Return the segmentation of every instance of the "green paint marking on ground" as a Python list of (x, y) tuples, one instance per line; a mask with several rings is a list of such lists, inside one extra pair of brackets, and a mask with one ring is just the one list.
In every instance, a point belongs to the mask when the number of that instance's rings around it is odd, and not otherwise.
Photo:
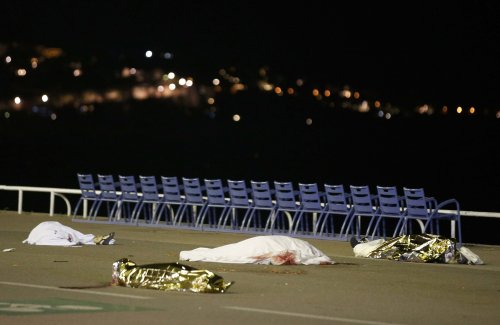
[(89, 301), (67, 299), (55, 298), (47, 298), (49, 299), (33, 300), (11, 301), (0, 300), (0, 315), (31, 315), (50, 314), (73, 313), (84, 313), (107, 312), (134, 311), (142, 311), (155, 310), (150, 308), (112, 304)]

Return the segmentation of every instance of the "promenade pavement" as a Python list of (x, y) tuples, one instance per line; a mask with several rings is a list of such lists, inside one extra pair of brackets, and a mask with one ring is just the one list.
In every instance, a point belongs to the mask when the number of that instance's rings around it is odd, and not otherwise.
[[(174, 229), (74, 222), (67, 216), (32, 213), (18, 214), (14, 211), (0, 211), (0, 324), (131, 324), (339, 324), (500, 324), (500, 246), (464, 244), (485, 261), (484, 265), (434, 264), (401, 262), (354, 257), (350, 243), (341, 241), (304, 239), (335, 260), (334, 265), (286, 265), (282, 266), (196, 262), (180, 262), (201, 269), (207, 269), (235, 283), (225, 294), (213, 294), (139, 289), (111, 286), (112, 263), (125, 256), (138, 264), (177, 262), (180, 251), (203, 247), (215, 247), (240, 241), (255, 235), (247, 234), (206, 232)], [(59, 247), (26, 245), (22, 242), (40, 221), (58, 221), (81, 232), (102, 235), (114, 231), (116, 244), (107, 246)]]

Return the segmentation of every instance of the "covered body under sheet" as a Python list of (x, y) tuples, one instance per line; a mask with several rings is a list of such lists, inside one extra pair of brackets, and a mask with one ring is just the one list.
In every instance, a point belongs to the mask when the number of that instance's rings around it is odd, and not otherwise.
[(106, 236), (96, 236), (93, 234), (84, 234), (76, 230), (55, 221), (46, 221), (41, 223), (31, 230), (27, 239), (22, 242), (33, 245), (65, 246), (85, 245), (108, 244), (113, 244), (115, 239), (109, 238), (111, 234)]
[(235, 243), (213, 248), (200, 247), (193, 250), (180, 252), (180, 260), (213, 262), (226, 263), (243, 263), (280, 265), (285, 264), (303, 264), (307, 265), (316, 264), (332, 264), (334, 263), (329, 257), (306, 241), (299, 239), (286, 236), (272, 235), (268, 236), (257, 236)]

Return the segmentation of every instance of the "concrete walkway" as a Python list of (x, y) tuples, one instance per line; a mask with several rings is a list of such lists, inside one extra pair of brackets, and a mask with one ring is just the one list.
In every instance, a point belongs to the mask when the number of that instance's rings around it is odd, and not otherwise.
[[(138, 264), (177, 262), (180, 251), (201, 247), (214, 247), (240, 241), (254, 235), (175, 230), (171, 229), (97, 224), (73, 222), (66, 216), (49, 217), (45, 214), (18, 214), (12, 211), (0, 211), (0, 317), (0, 324), (53, 324), (57, 323), (86, 324), (285, 324), (494, 324), (500, 323), (500, 246), (466, 245), (484, 261), (484, 265), (421, 264), (359, 258), (354, 257), (349, 243), (325, 240), (307, 240), (334, 260), (337, 264), (325, 266), (272, 266), (185, 262), (181, 263), (212, 271), (235, 284), (225, 294), (199, 294), (187, 292), (168, 292), (110, 286), (112, 263), (125, 256)], [(32, 246), (21, 243), (40, 221), (58, 221), (81, 232), (99, 235), (115, 231), (116, 244), (107, 246), (64, 247)], [(9, 248), (15, 248), (10, 252), (1, 252)]]

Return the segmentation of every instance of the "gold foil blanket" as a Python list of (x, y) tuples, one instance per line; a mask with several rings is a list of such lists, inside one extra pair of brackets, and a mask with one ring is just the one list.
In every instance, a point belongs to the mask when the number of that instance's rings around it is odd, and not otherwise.
[(200, 293), (223, 293), (235, 282), (225, 282), (223, 278), (208, 270), (201, 270), (190, 266), (177, 263), (166, 263), (158, 264), (138, 265), (125, 257), (113, 263), (112, 284), (128, 287), (139, 288), (145, 288), (168, 291), (190, 291)]
[(466, 263), (456, 246), (456, 242), (454, 239), (430, 234), (413, 234), (411, 235), (402, 235), (386, 241), (368, 254), (368, 257), (375, 258), (414, 262), (456, 263)]

